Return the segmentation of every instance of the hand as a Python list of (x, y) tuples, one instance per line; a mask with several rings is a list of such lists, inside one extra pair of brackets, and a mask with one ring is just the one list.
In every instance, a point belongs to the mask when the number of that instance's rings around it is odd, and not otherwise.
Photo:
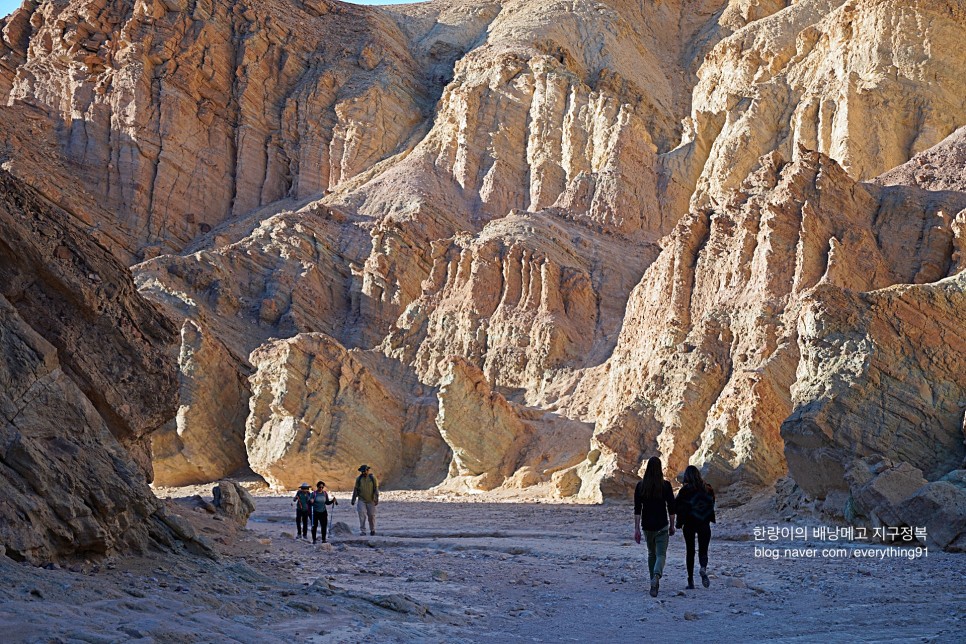
[(675, 529), (673, 525), (669, 525), (669, 536), (673, 536), (675, 532)]
[(636, 543), (639, 544), (641, 543), (641, 534), (640, 530), (635, 530), (635, 533), (634, 538)]

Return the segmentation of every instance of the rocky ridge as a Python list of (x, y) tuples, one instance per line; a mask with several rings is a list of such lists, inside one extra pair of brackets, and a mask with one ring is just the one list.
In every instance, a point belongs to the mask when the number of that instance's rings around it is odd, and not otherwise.
[(961, 302), (966, 199), (962, 153), (966, 112), (957, 44), (966, 36), (966, 15), (955, 1), (850, 0), (650, 2), (509, 0), (468, 6), (453, 0), (376, 9), (330, 2), (71, 2), (29, 2), (0, 25), (0, 126), (9, 134), (4, 166), (59, 204), (134, 271), (139, 289), (181, 326), (181, 346), (166, 355), (177, 364), (180, 407), (152, 437), (154, 467), (162, 484), (208, 482), (248, 466), (280, 487), (305, 479), (350, 477), (359, 461), (374, 462), (388, 485), (492, 489), (547, 485), (550, 494), (592, 500), (625, 495), (648, 454), (661, 454), (671, 477), (692, 462), (737, 500), (787, 474), (830, 512), (857, 521), (889, 513), (853, 503), (869, 481), (849, 474), (877, 455), (919, 470), (923, 481), (958, 499), (964, 457)]

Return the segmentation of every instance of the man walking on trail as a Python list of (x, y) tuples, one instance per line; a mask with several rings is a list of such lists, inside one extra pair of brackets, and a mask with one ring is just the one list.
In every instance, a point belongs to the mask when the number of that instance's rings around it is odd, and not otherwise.
[(366, 521), (368, 517), (369, 527), (369, 535), (376, 536), (375, 517), (379, 494), (377, 478), (371, 473), (371, 468), (367, 465), (363, 465), (358, 468), (360, 473), (355, 482), (350, 504), (355, 505), (357, 498), (359, 502), (357, 508), (360, 525), (360, 535), (364, 536), (366, 532)]

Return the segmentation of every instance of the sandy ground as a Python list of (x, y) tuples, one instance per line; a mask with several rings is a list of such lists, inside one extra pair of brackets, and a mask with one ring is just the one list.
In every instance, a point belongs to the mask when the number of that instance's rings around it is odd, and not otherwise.
[[(460, 498), (423, 492), (389, 492), (380, 502), (376, 537), (359, 537), (356, 515), (343, 496), (333, 518), (347, 526), (326, 545), (296, 541), (292, 507), (289, 497), (257, 496), (258, 509), (245, 529), (238, 529), (201, 511), (183, 511), (222, 553), (217, 560), (165, 553), (97, 562), (80, 562), (61, 569), (32, 568), (5, 558), (0, 564), (0, 642), (364, 642), (558, 642), (670, 638), (683, 642), (717, 640), (800, 642), (824, 641), (943, 642), (966, 641), (966, 556), (932, 551), (918, 558), (755, 558), (754, 525), (791, 525), (777, 515), (750, 523), (746, 510), (721, 510), (711, 549), (711, 587), (685, 591), (684, 542), (679, 533), (672, 537), (665, 576), (656, 600), (647, 594), (646, 547), (634, 544), (632, 506), (620, 504), (603, 506), (490, 502), (485, 497)], [(866, 544), (825, 544), (810, 539), (814, 548), (843, 547), (850, 554), (869, 549)], [(769, 548), (805, 548), (803, 542), (767, 542)]]

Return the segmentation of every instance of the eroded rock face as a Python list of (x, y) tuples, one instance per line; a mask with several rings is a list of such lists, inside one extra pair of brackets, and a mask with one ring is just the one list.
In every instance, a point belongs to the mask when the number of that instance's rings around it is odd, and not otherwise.
[(244, 442), (245, 425), (249, 412), (249, 354), (271, 336), (290, 336), (302, 331), (325, 331), (341, 338), (350, 337), (351, 321), (361, 307), (350, 296), (350, 261), (365, 257), (369, 235), (337, 212), (316, 206), (277, 215), (256, 226), (247, 236), (230, 229), (216, 232), (216, 236), (243, 235), (241, 240), (184, 256), (161, 256), (138, 265), (133, 269), (141, 292), (164, 307), (171, 317), (183, 320), (179, 361), (181, 405), (175, 422), (153, 437), (153, 453), (159, 485), (178, 485), (211, 481), (245, 468), (248, 462)]
[(942, 141), (966, 120), (961, 88), (964, 83), (953, 48), (940, 53), (926, 43), (937, 41), (956, 43), (966, 35), (966, 23), (960, 3), (941, 0), (918, 2), (914, 7), (898, 0), (878, 1), (811, 0), (798, 3), (751, 23), (721, 41), (708, 53), (698, 73), (700, 80), (694, 91), (691, 117), (696, 139), (715, 137), (700, 172), (694, 204), (707, 205), (709, 198), (720, 199), (754, 170), (761, 155), (774, 150), (791, 159), (799, 145), (823, 153), (838, 161), (855, 180), (869, 180)]
[[(177, 250), (223, 221), (285, 197), (305, 198), (337, 185), (398, 150), (422, 118), (423, 79), (396, 24), (381, 13), (342, 3), (318, 3), (324, 12), (299, 2), (261, 2), (244, 7), (228, 1), (193, 3), (149, 0), (131, 3), (85, 2), (27, 4), (12, 16), (2, 44), (6, 60), (0, 94), (4, 103), (33, 105), (59, 126), (59, 148), (89, 190), (96, 193), (114, 217), (97, 223), (117, 229), (128, 252), (140, 257), (144, 251)], [(24, 163), (14, 166), (17, 175), (42, 185), (44, 168)], [(380, 136), (361, 135), (375, 124)]]
[(777, 428), (791, 410), (788, 389), (794, 381), (798, 356), (794, 325), (803, 295), (821, 281), (835, 281), (864, 291), (889, 282), (875, 270), (883, 261), (869, 226), (876, 200), (844, 174), (830, 159), (812, 153), (789, 165), (775, 155), (721, 208), (688, 214), (662, 243), (664, 249), (632, 294), (618, 344), (609, 362), (589, 379), (587, 387), (600, 387), (599, 418), (596, 438), (605, 454), (614, 453), (618, 469), (633, 475), (649, 454), (659, 451), (672, 475), (691, 462), (704, 466), (711, 481), (724, 486), (740, 478), (769, 482), (784, 472), (785, 464)]
[(486, 374), (488, 381), (498, 386), (526, 389), (534, 397), (540, 396), (555, 371), (580, 368), (602, 361), (615, 342), (621, 313), (613, 304), (624, 299), (642, 267), (650, 260), (654, 250), (610, 239), (593, 239), (583, 228), (556, 221), (552, 211), (538, 214), (514, 214), (486, 227), (475, 239), (465, 235), (433, 244), (428, 252), (434, 263), (420, 295), (401, 315), (382, 347), (387, 355), (415, 366), (422, 381), (436, 383), (447, 366), (447, 356), (458, 355), (469, 359)]
[(137, 293), (127, 271), (80, 229), (67, 213), (58, 209), (5, 173), (0, 171), (0, 391), (0, 471), (4, 501), (0, 506), (0, 536), (7, 556), (37, 564), (77, 554), (92, 555), (146, 549), (151, 543), (173, 543), (163, 508), (147, 486), (150, 464), (145, 447), (146, 436), (173, 415), (177, 402), (174, 364), (166, 357), (165, 346), (174, 341), (174, 327)]
[[(966, 183), (963, 178), (965, 105), (959, 46), (966, 36), (966, 17), (960, 4), (943, 0), (706, 0), (679, 2), (509, 0), (468, 4), (455, 0), (374, 9), (327, 2), (199, 3), (71, 1), (28, 5), (3, 23), (0, 50), (0, 153), (7, 167), (75, 214), (94, 238), (136, 269), (139, 288), (181, 324), (181, 413), (153, 442), (158, 474), (171, 482), (219, 478), (246, 459), (277, 486), (321, 478), (349, 483), (360, 461), (373, 462), (385, 484), (436, 484), (452, 460), (452, 482), (473, 487), (547, 485), (552, 494), (593, 499), (627, 495), (646, 456), (660, 454), (672, 477), (691, 462), (735, 496), (789, 474), (832, 508), (854, 488), (844, 476), (859, 459), (882, 455), (920, 471), (931, 486), (962, 459), (956, 321), (966, 252)], [(248, 416), (244, 453), (240, 419)]]
[[(450, 468), (451, 486), (462, 484), (479, 489), (492, 489), (500, 486), (523, 487), (560, 479), (562, 473), (583, 460), (592, 430), (590, 426), (509, 402), (501, 393), (492, 390), (482, 372), (464, 359), (454, 358), (449, 361), (439, 389), (439, 412), (436, 423), (443, 438), (452, 450), (453, 457)], [(557, 485), (559, 496), (573, 496), (578, 491), (565, 485)]]
[(177, 399), (176, 374), (165, 351), (174, 338), (175, 328), (154, 306), (138, 295), (128, 271), (83, 231), (70, 215), (54, 206), (7, 174), (0, 173), (0, 197), (3, 210), (0, 253), (0, 293), (16, 306), (19, 316), (34, 328), (58, 351), (58, 359), (71, 379), (96, 408), (114, 437), (129, 451), (150, 479), (151, 466), (146, 436), (169, 419)]
[(830, 288), (817, 291), (805, 307), (799, 323), (799, 344), (802, 354), (799, 377), (793, 391), (796, 409), (781, 426), (790, 473), (806, 492), (821, 499), (835, 488), (845, 488), (844, 472), (855, 459), (883, 453), (921, 470), (926, 478), (933, 481), (961, 465), (966, 454), (962, 401), (966, 391), (966, 337), (963, 333), (962, 312), (966, 302), (966, 274), (962, 274), (928, 285), (904, 285), (860, 295)]
[(251, 468), (275, 487), (294, 489), (307, 477), (323, 479), (334, 489), (351, 489), (360, 463), (369, 464), (384, 485), (433, 485), (444, 478), (449, 452), (432, 423), (436, 415), (435, 396), (426, 401), (417, 381), (402, 370), (389, 373), (385, 359), (371, 352), (349, 351), (329, 336), (319, 333), (298, 335), (290, 339), (267, 343), (252, 354), (251, 359), (256, 371), (252, 377), (251, 413), (246, 430), (246, 442)]
[(247, 416), (250, 392), (247, 383), (240, 375), (238, 365), (223, 345), (191, 320), (185, 320), (181, 330), (181, 348), (178, 365), (180, 379), (178, 412), (176, 418), (151, 436), (151, 455), (154, 468), (154, 482), (165, 487), (203, 483), (244, 469), (248, 462), (244, 442), (244, 426)]

